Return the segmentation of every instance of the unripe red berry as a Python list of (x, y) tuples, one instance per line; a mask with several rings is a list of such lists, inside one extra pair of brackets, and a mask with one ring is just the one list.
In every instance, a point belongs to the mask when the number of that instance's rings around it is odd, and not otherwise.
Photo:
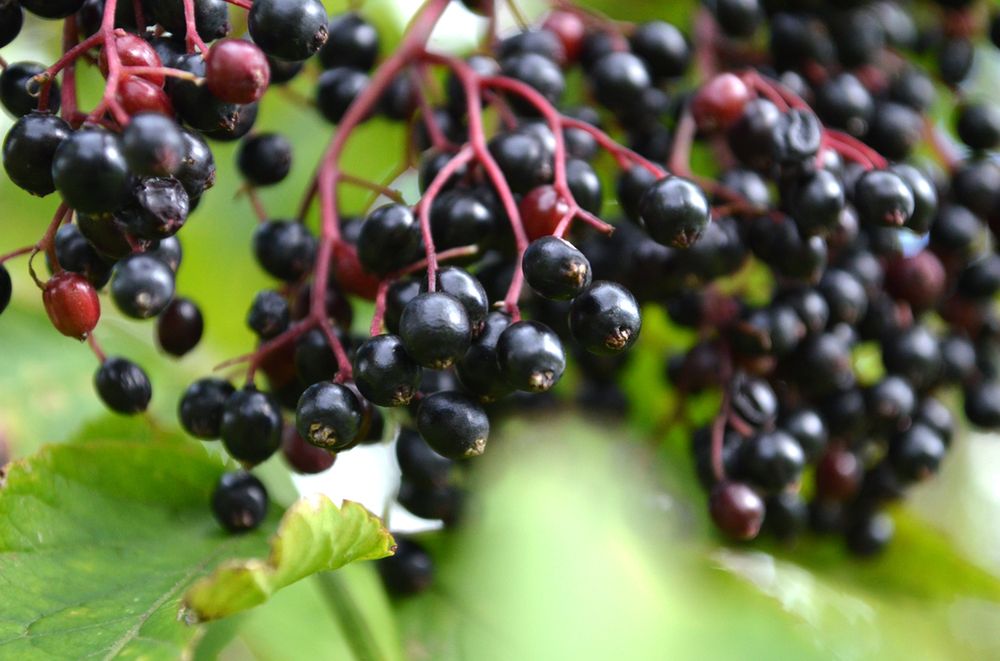
[(293, 425), (285, 425), (282, 434), (282, 453), (286, 461), (293, 471), (302, 474), (316, 474), (328, 470), (335, 462), (337, 455), (328, 450), (311, 445), (303, 440)]
[(693, 116), (699, 128), (707, 130), (725, 129), (741, 117), (747, 103), (751, 98), (751, 91), (741, 78), (731, 73), (724, 73), (716, 76), (705, 83), (694, 96), (691, 107)]
[(86, 338), (97, 324), (100, 317), (100, 303), (96, 291), (89, 281), (81, 275), (65, 271), (56, 274), (47, 282), (43, 291), (43, 302), (47, 313), (54, 327), (64, 335), (82, 340)]
[(533, 189), (522, 199), (519, 205), (522, 221), (529, 238), (533, 240), (552, 234), (563, 217), (569, 210), (568, 204), (551, 185), (543, 185)]
[(821, 459), (816, 470), (817, 493), (823, 500), (840, 502), (848, 500), (855, 495), (860, 485), (863, 474), (863, 467), (857, 456), (852, 452), (838, 448), (831, 448)]
[(890, 294), (909, 303), (918, 312), (936, 307), (944, 295), (947, 282), (945, 270), (939, 258), (928, 249), (908, 257), (899, 257), (890, 262), (886, 271), (886, 287)]
[[(126, 33), (117, 35), (114, 42), (114, 46), (118, 55), (121, 65), (125, 67), (163, 67), (162, 62), (156, 51), (147, 41), (136, 35)], [(153, 73), (143, 73), (137, 75), (160, 87), (165, 83), (165, 75)], [(106, 78), (109, 72), (106, 49), (102, 48), (99, 54), (98, 62), (100, 70)]]
[(119, 102), (128, 115), (134, 115), (144, 112), (154, 112), (172, 117), (174, 113), (172, 103), (164, 90), (160, 87), (143, 78), (136, 76), (131, 76), (120, 82), (117, 96)]
[(207, 53), (205, 78), (208, 89), (217, 98), (228, 103), (247, 104), (259, 100), (263, 95), (270, 81), (270, 68), (265, 55), (255, 44), (242, 39), (224, 39), (214, 43)]
[(758, 535), (764, 518), (765, 510), (764, 502), (758, 494), (746, 484), (735, 482), (722, 482), (715, 486), (710, 495), (709, 506), (711, 517), (718, 528), (726, 535), (737, 540), (750, 540)]
[(544, 22), (542, 27), (556, 35), (561, 43), (565, 52), (567, 62), (575, 62), (580, 54), (586, 32), (586, 26), (580, 16), (571, 12), (558, 10), (551, 13)]
[(370, 300), (375, 300), (379, 285), (379, 279), (374, 275), (364, 270), (362, 266), (355, 247), (347, 243), (341, 242), (334, 246), (332, 263), (336, 281), (343, 291)]

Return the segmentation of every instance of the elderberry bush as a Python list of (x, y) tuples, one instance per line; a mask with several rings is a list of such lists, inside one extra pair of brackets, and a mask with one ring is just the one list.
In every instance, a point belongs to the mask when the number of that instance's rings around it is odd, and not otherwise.
[[(223, 2), (0, 2), (0, 48), (17, 40), (25, 15), (65, 22), (65, 55), (54, 63), (8, 62), (0, 75), (0, 104), (16, 120), (2, 143), (3, 170), (26, 194), (53, 199), (54, 217), (37, 243), (0, 256), (0, 312), (12, 297), (7, 261), (25, 254), (53, 327), (66, 336), (88, 340), (98, 360), (96, 393), (112, 411), (127, 416), (145, 411), (156, 390), (142, 367), (123, 356), (107, 356), (96, 338), (103, 290), (126, 318), (154, 321), (161, 351), (181, 357), (197, 346), (206, 323), (197, 303), (176, 290), (183, 226), (216, 181), (212, 143), (239, 141), (236, 162), (248, 201), (246, 247), (273, 283), (252, 297), (245, 323), (259, 340), (250, 353), (190, 385), (177, 407), (181, 425), (194, 438), (220, 442), (248, 470), (281, 452), (291, 471), (319, 474), (358, 444), (393, 442), (402, 477), (396, 500), (414, 515), (460, 524), (466, 499), (465, 466), (488, 451), (491, 431), (501, 419), (572, 398), (584, 409), (622, 416), (630, 406), (621, 388), (631, 348), (643, 342), (643, 316), (656, 307), (699, 339), (690, 346), (672, 346), (661, 370), (680, 400), (707, 390), (722, 394), (718, 414), (685, 430), (712, 521), (731, 540), (837, 534), (860, 556), (878, 553), (893, 537), (885, 506), (941, 469), (962, 415), (974, 428), (1000, 429), (997, 293), (1000, 288), (1000, 110), (962, 92), (976, 59), (975, 43), (997, 38), (999, 19), (986, 24), (986, 2), (788, 2), (713, 0), (685, 25), (656, 20), (629, 26), (563, 3), (531, 25), (485, 36), (481, 51), (463, 58), (430, 50), (426, 42), (449, 0), (427, 0), (394, 51), (383, 48), (377, 29), (358, 11), (329, 16), (319, 0), (254, 0), (241, 21), (232, 21)], [(313, 82), (315, 111), (331, 125), (331, 137), (301, 206), (266, 210), (256, 190), (282, 184), (298, 162), (286, 136), (254, 129), (259, 105), (304, 71)], [(356, 128), (376, 117), (407, 126), (398, 161), (418, 175), (418, 197), (354, 175), (342, 155)], [(222, 528), (235, 533), (256, 528), (268, 512), (265, 486), (247, 471), (225, 474), (210, 505)], [(388, 589), (403, 594), (425, 589), (433, 579), (433, 557), (415, 540), (401, 539), (397, 553), (380, 567)], [(94, 65), (106, 85), (97, 107), (81, 110), (74, 83), (75, 69)], [(360, 186), (379, 198), (366, 209), (338, 209), (338, 186)], [(949, 128), (927, 114), (939, 99), (957, 106)], [(863, 349), (880, 355), (881, 369), (864, 372), (853, 359)], [(371, 319), (354, 319), (362, 299), (375, 305)], [(579, 379), (553, 392), (572, 363)], [(948, 391), (961, 393), (962, 411), (945, 406)], [(475, 12), (490, 14), (489, 1), (464, 3)], [(44, 252), (47, 278), (31, 265)]]

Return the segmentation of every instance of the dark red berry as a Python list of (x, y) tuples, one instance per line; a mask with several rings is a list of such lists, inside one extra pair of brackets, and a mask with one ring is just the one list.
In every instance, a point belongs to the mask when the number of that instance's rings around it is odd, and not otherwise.
[(214, 96), (227, 103), (247, 104), (259, 100), (266, 90), (270, 81), (270, 68), (265, 55), (255, 44), (243, 39), (223, 39), (213, 44), (206, 56), (205, 83)]
[(709, 497), (709, 509), (713, 522), (725, 534), (733, 539), (743, 541), (755, 538), (759, 533), (764, 519), (765, 509), (764, 502), (756, 492), (745, 484), (737, 482), (721, 482), (714, 487)]
[(705, 83), (696, 93), (691, 103), (691, 112), (699, 127), (706, 130), (723, 129), (736, 122), (741, 116), (752, 95), (747, 85), (737, 75), (730, 73), (723, 73), (716, 76)]
[(47, 314), (54, 327), (64, 335), (82, 340), (86, 338), (97, 324), (100, 317), (100, 303), (95, 289), (83, 275), (64, 271), (53, 276), (46, 284), (43, 294), (43, 300)]

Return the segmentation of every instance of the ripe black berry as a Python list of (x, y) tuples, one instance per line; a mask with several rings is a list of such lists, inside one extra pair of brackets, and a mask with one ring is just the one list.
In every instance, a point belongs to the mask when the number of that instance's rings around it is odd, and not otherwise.
[(247, 325), (263, 340), (272, 339), (287, 329), (290, 321), (290, 310), (287, 300), (278, 292), (271, 290), (258, 292), (251, 306), (247, 319)]
[(152, 176), (161, 177), (173, 175), (179, 169), (186, 154), (186, 146), (179, 127), (174, 121), (158, 113), (141, 113), (132, 118), (122, 134), (122, 149), (127, 164), (133, 173), (142, 176)]
[(167, 264), (154, 257), (143, 254), (135, 254), (121, 261), (116, 267), (111, 284), (111, 294), (116, 305), (124, 315), (138, 319), (145, 319), (157, 315), (167, 307), (174, 294), (174, 274)]
[(805, 456), (801, 448), (792, 436), (780, 430), (764, 432), (748, 440), (741, 450), (740, 462), (741, 470), (754, 484), (770, 492), (777, 492), (798, 481), (805, 466)]
[(287, 138), (277, 133), (259, 133), (243, 139), (237, 152), (237, 165), (243, 177), (253, 186), (266, 186), (275, 184), (283, 180), (290, 171), (292, 163), (292, 148)]
[(110, 280), (112, 266), (105, 260), (101, 256), (82, 234), (76, 225), (63, 225), (57, 232), (55, 238), (55, 252), (58, 263), (65, 270), (84, 275), (95, 288), (100, 289)]
[(399, 336), (384, 334), (372, 338), (363, 343), (356, 351), (353, 364), (355, 382), (362, 395), (371, 402), (379, 406), (402, 406), (408, 404), (415, 394), (420, 383), (421, 368), (408, 354)]
[(471, 341), (471, 327), (468, 314), (460, 301), (452, 295), (443, 292), (421, 293), (406, 305), (400, 319), (400, 334), (407, 351), (419, 365), (435, 369), (445, 369), (465, 353)]
[(0, 264), (0, 315), (4, 312), (9, 304), (12, 294), (12, 282), (8, 269), (2, 264)]
[(418, 484), (432, 486), (446, 486), (449, 482), (454, 465), (453, 461), (435, 452), (414, 428), (404, 426), (400, 429), (395, 448), (395, 454), (402, 474), (408, 481)]
[(213, 493), (211, 503), (213, 514), (220, 525), (231, 533), (247, 532), (258, 527), (266, 516), (268, 508), (268, 497), (265, 487), (256, 477), (245, 471), (235, 471), (222, 474)]
[(198, 133), (182, 128), (182, 136), (185, 146), (184, 151), (185, 155), (179, 168), (173, 175), (183, 186), (192, 202), (198, 198), (203, 192), (214, 185), (216, 171), (214, 159), (211, 150), (203, 138)]
[(248, 29), (254, 41), (266, 54), (286, 60), (305, 60), (318, 51), (328, 39), (328, 28), (327, 15), (322, 3), (317, 0), (262, 0), (254, 3), (248, 15)]
[(534, 290), (544, 297), (556, 300), (570, 299), (578, 295), (591, 284), (592, 276), (591, 265), (585, 256), (575, 247), (563, 239), (552, 236), (548, 236), (533, 241), (523, 255), (522, 267), (526, 281)]
[(7, 133), (3, 143), (3, 165), (8, 176), (16, 185), (34, 195), (43, 196), (52, 193), (55, 189), (52, 172), (52, 165), (57, 148), (71, 133), (70, 126), (62, 119), (49, 113), (30, 113), (17, 120)]
[(658, 79), (676, 78), (684, 74), (691, 57), (690, 48), (683, 34), (672, 24), (661, 21), (650, 21), (637, 26), (630, 40), (632, 49), (646, 64), (651, 74)]
[(570, 307), (569, 320), (570, 330), (575, 340), (589, 351), (599, 354), (615, 354), (626, 350), (637, 340), (641, 327), (641, 315), (638, 304), (630, 292), (619, 284), (608, 281), (596, 281), (574, 299)]
[[(436, 291), (452, 295), (462, 304), (466, 311), (472, 331), (473, 337), (477, 336), (489, 311), (489, 302), (488, 297), (482, 285), (477, 278), (464, 269), (456, 267), (446, 267), (438, 270), (436, 276)], [(426, 291), (426, 283), (424, 280), (421, 284), (421, 292)]]
[(0, 3), (0, 48), (8, 45), (16, 39), (22, 27), (24, 18), (22, 8), (18, 2), (10, 1), (8, 2)]
[(871, 226), (882, 226), (898, 227), (904, 225), (914, 212), (915, 204), (913, 193), (903, 180), (896, 174), (887, 170), (871, 170), (860, 177), (855, 185), (854, 202), (861, 222)]
[(451, 391), (442, 391), (431, 395), (422, 400), (416, 418), (417, 428), (421, 436), (437, 453), (449, 458), (468, 458), (481, 455), (485, 450), (490, 428), (489, 418), (480, 405), (466, 395)]
[(204, 440), (212, 440), (220, 438), (224, 407), (230, 396), (235, 393), (235, 388), (227, 381), (211, 377), (197, 380), (186, 389), (179, 403), (178, 414), (181, 424), (188, 433), (197, 438)]
[[(550, 59), (537, 53), (525, 52), (508, 57), (502, 60), (501, 67), (503, 74), (520, 81), (528, 85), (537, 91), (551, 103), (556, 105), (561, 99), (566, 87), (566, 82), (562, 72), (558, 65)], [(510, 102), (521, 113), (528, 116), (536, 115), (537, 111), (534, 106), (518, 97), (511, 97)]]
[(894, 534), (894, 525), (891, 518), (884, 512), (876, 511), (874, 512), (863, 512), (855, 517), (849, 524), (845, 532), (848, 549), (855, 555), (864, 557), (874, 555), (882, 551), (892, 538)]
[(383, 275), (399, 269), (413, 262), (417, 256), (421, 243), (420, 229), (410, 208), (401, 204), (388, 204), (377, 208), (370, 213), (361, 227), (357, 242), (358, 256), (364, 269), (375, 274)]
[(526, 133), (514, 132), (499, 134), (490, 140), (489, 147), (490, 153), (497, 162), (513, 192), (523, 194), (538, 186), (552, 180), (553, 166), (550, 156), (541, 141), (533, 135)]
[(464, 504), (465, 494), (463, 490), (454, 485), (427, 485), (415, 483), (404, 476), (400, 482), (397, 500), (400, 505), (412, 514), (423, 519), (436, 520), (441, 520), (445, 527), (452, 527), (460, 520)]
[(600, 58), (588, 72), (591, 80), (595, 97), (604, 106), (618, 112), (626, 111), (640, 101), (644, 91), (651, 87), (651, 79), (643, 60), (629, 52), (611, 52)]
[[(38, 85), (32, 81), (33, 77), (44, 72), (45, 66), (32, 62), (16, 62), (10, 64), (0, 72), (0, 102), (7, 111), (15, 117), (21, 117), (37, 109), (39, 100), (37, 95)], [(60, 106), (60, 91), (58, 82), (53, 81), (51, 85), (47, 110), (54, 113), (58, 111)]]
[(496, 347), (501, 334), (511, 323), (510, 315), (500, 312), (491, 312), (485, 319), (480, 333), (463, 356), (456, 363), (456, 372), (465, 389), (474, 394), (482, 401), (487, 402), (494, 401), (508, 394), (511, 390), (502, 376), (498, 364)]
[(304, 441), (293, 426), (287, 424), (283, 432), (282, 454), (289, 466), (295, 472), (301, 474), (316, 474), (326, 471), (335, 463), (337, 455), (325, 449), (314, 446)]
[(379, 39), (377, 29), (356, 12), (346, 12), (331, 18), (328, 27), (328, 38), (319, 52), (318, 57), (324, 69), (346, 66), (362, 71), (369, 71), (374, 65), (378, 55)]
[(339, 451), (353, 446), (362, 430), (364, 414), (363, 406), (353, 391), (345, 386), (328, 382), (321, 382), (312, 385), (304, 391), (299, 400), (296, 411), (296, 428), (303, 439), (312, 445), (333, 451)]
[(120, 139), (117, 135), (103, 129), (85, 128), (73, 133), (63, 140), (55, 152), (52, 165), (52, 177), (56, 187), (66, 204), (79, 212), (94, 213), (115, 211), (127, 201), (129, 173)]
[(377, 566), (383, 582), (388, 592), (394, 595), (405, 596), (419, 593), (427, 589), (432, 584), (434, 573), (434, 566), (431, 557), (423, 547), (411, 539), (396, 535), (396, 552), (391, 556), (378, 560)]
[(133, 362), (121, 357), (111, 357), (103, 361), (95, 374), (94, 383), (98, 394), (106, 406), (114, 412), (129, 415), (145, 411), (151, 398), (152, 388), (148, 377), (142, 368)]
[(808, 506), (799, 494), (791, 492), (783, 492), (768, 498), (765, 502), (766, 510), (763, 526), (766, 531), (781, 541), (789, 541), (798, 537), (807, 528), (809, 515)]
[(994, 149), (1000, 142), (1000, 112), (993, 104), (977, 103), (960, 106), (956, 123), (956, 131), (960, 139), (971, 148), (983, 150)]
[(969, 422), (977, 427), (991, 430), (1000, 428), (1000, 382), (992, 380), (986, 380), (982, 382), (966, 387), (964, 393), (964, 410)]
[(257, 464), (267, 460), (281, 445), (282, 421), (279, 404), (270, 394), (261, 392), (252, 387), (248, 386), (230, 395), (223, 408), (220, 434), (227, 451), (235, 459), (245, 464)]
[(692, 182), (678, 177), (668, 176), (656, 182), (646, 191), (641, 200), (639, 209), (641, 218), (651, 238), (664, 245), (682, 248), (689, 248), (696, 242), (711, 220), (709, 203), (701, 189)]
[(495, 231), (496, 218), (493, 210), (484, 196), (465, 190), (451, 190), (436, 198), (432, 204), (430, 220), (432, 236), (436, 249), (443, 249), (487, 243)]
[(527, 392), (540, 392), (547, 391), (557, 383), (565, 370), (566, 362), (562, 345), (558, 337), (550, 328), (539, 322), (533, 321), (519, 321), (508, 326), (499, 336), (496, 347), (497, 361), (501, 375), (510, 387)]
[(160, 347), (169, 354), (175, 356), (183, 356), (194, 348), (200, 341), (204, 326), (203, 316), (198, 306), (189, 299), (181, 297), (175, 297), (159, 315), (157, 321), (157, 337)]
[(254, 233), (253, 240), (254, 253), (259, 265), (273, 277), (290, 282), (297, 280), (305, 275), (312, 267), (316, 255), (317, 245), (316, 239), (303, 224), (291, 221), (271, 220), (259, 225)]
[(114, 216), (120, 221), (124, 223), (131, 234), (138, 238), (149, 240), (163, 239), (172, 236), (178, 232), (186, 221), (190, 210), (190, 200), (183, 186), (173, 177), (149, 177), (137, 181), (131, 189), (131, 195), (125, 206)]
[(368, 76), (363, 72), (349, 67), (337, 67), (323, 72), (320, 76), (316, 90), (316, 98), (317, 106), (324, 117), (333, 124), (339, 123), (357, 96), (367, 87), (369, 80)]
[(900, 478), (908, 482), (925, 479), (936, 473), (947, 449), (941, 437), (930, 427), (918, 423), (890, 439), (888, 460)]

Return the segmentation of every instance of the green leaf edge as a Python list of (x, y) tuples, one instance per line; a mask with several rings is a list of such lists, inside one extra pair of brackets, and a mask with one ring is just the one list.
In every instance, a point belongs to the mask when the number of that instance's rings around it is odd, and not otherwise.
[[(276, 591), (317, 572), (334, 570), (353, 562), (383, 558), (395, 553), (395, 541), (380, 519), (356, 502), (345, 500), (339, 509), (327, 496), (318, 494), (299, 500), (286, 511), (275, 534), (270, 541), (271, 551), (267, 560), (253, 559), (225, 561), (209, 575), (198, 580), (187, 591), (182, 602), (181, 616), (189, 625), (214, 620), (263, 604)], [(286, 542), (289, 538), (304, 537), (297, 544), (312, 544), (303, 552), (289, 551)], [(293, 563), (285, 562), (289, 556), (297, 559)]]

